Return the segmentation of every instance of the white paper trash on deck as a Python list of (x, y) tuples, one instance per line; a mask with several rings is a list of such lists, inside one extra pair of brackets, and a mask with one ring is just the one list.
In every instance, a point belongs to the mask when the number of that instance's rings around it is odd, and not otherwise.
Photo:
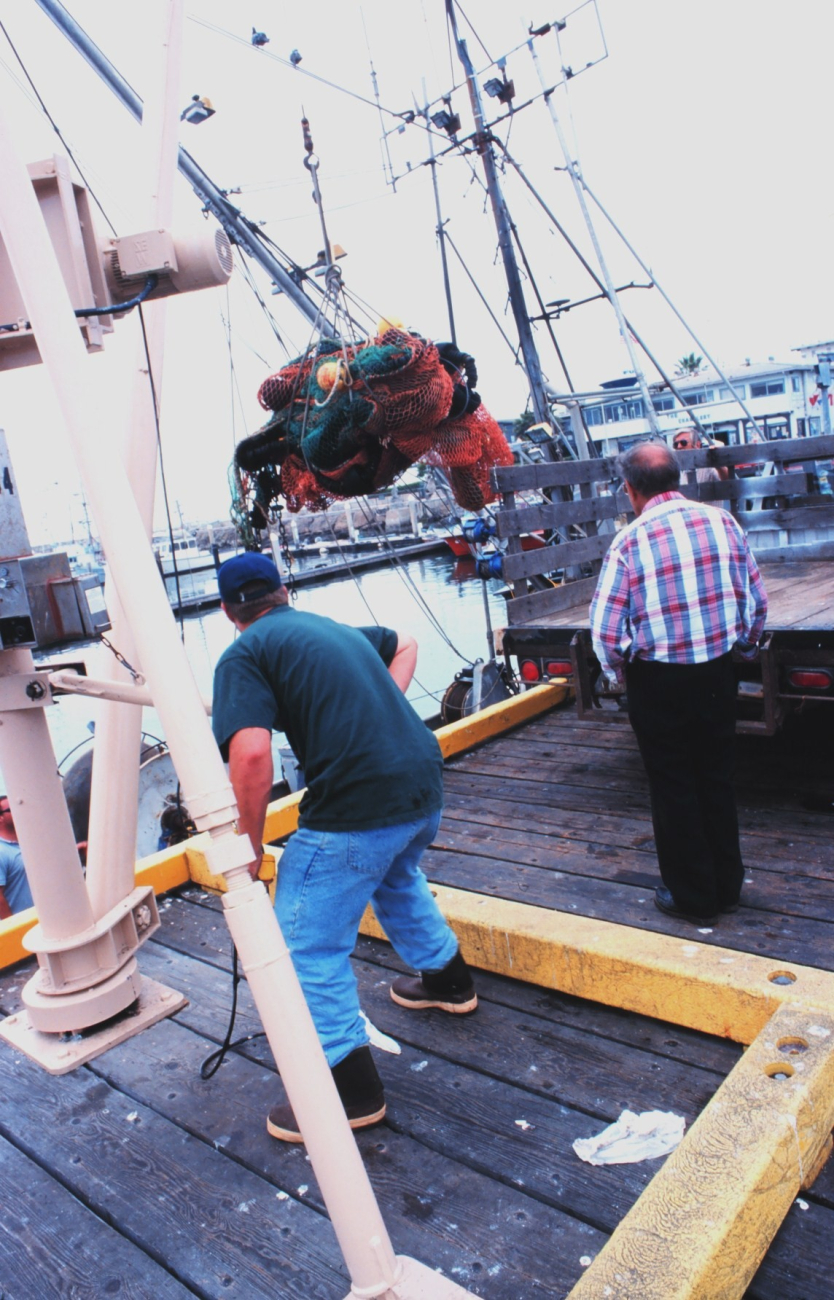
[(592, 1138), (574, 1140), (573, 1149), (583, 1161), (596, 1165), (634, 1163), (668, 1154), (681, 1142), (685, 1127), (685, 1118), (670, 1112), (651, 1111), (638, 1114), (624, 1109), (618, 1120)]

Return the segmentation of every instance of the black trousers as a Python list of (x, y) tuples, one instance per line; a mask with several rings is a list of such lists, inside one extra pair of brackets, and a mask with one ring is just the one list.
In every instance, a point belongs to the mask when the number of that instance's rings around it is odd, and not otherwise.
[(730, 653), (702, 664), (682, 665), (638, 659), (625, 667), (629, 714), (648, 776), (655, 841), (661, 877), (679, 906), (697, 915), (713, 915), (723, 906), (738, 901), (745, 873), (739, 846), (737, 813), (733, 785), (735, 758), (735, 708), (736, 688)]

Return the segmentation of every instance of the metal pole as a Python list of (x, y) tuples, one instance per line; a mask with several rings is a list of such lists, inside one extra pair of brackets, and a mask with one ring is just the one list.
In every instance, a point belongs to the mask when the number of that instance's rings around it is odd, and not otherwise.
[(817, 384), (820, 393), (821, 427), (824, 434), (830, 437), (832, 430), (831, 408), (829, 398), (832, 376), (832, 362), (834, 358), (828, 354), (819, 354), (817, 368), (818, 375)]
[[(52, 245), (24, 163), (12, 145), (8, 123), (0, 113), (0, 231), (45, 366), (63, 414), (69, 439), (123, 606), (130, 616), (132, 631), (191, 814), (198, 828), (211, 834), (205, 851), (210, 871), (224, 875), (229, 889), (223, 899), (229, 925), (279, 1070), (303, 1134), (311, 1162), (353, 1281), (351, 1296), (395, 1300), (461, 1295), (461, 1289), (443, 1279), (433, 1291), (426, 1280), (437, 1276), (427, 1266), (396, 1258), (266, 891), (249, 877), (248, 866), (255, 854), (247, 838), (235, 835), (235, 801), (190, 669), (119, 450), (113, 444), (108, 421), (93, 400), (87, 356)], [(60, 862), (44, 862), (56, 907), (63, 903)], [(39, 779), (40, 756), (32, 753), (13, 758)]]
[[(41, 931), (46, 942), (58, 941), (91, 928), (93, 921), (80, 862), (46, 718), (43, 707), (17, 708), (0, 712), (0, 761)], [(5, 685), (3, 678), (36, 673), (31, 651), (20, 649), (0, 652), (0, 686)]]
[[(227, 198), (223, 192), (204, 172), (186, 150), (179, 148), (178, 167), (207, 208), (219, 222), (231, 240), (247, 252), (267, 273), (277, 286), (314, 326), (319, 322), (321, 309), (264, 244), (257, 230)], [(143, 104), (141, 99), (58, 0), (35, 0), (38, 4), (138, 121), (142, 120)]]
[[(128, 894), (134, 884), (142, 719), (141, 711), (108, 701), (101, 703), (94, 748), (88, 842), (87, 887), (95, 919), (99, 919)], [(148, 229), (172, 228), (179, 123), (178, 110), (184, 0), (156, 0), (162, 58), (154, 61), (158, 79), (143, 119), (143, 138), (146, 143), (149, 200)], [(129, 476), (148, 540), (152, 535), (157, 452), (154, 401), (161, 393), (167, 300), (146, 305), (147, 355), (144, 338), (139, 338), (125, 454)], [(112, 641), (131, 665), (138, 666), (138, 652), (112, 579), (108, 576), (106, 597), (113, 624)], [(114, 684), (132, 682), (131, 674), (113, 657), (109, 675)]]
[(497, 231), (500, 251), (507, 281), (511, 307), (518, 331), (523, 364), (527, 376), (536, 421), (553, 426), (546, 391), (514, 251), (509, 220), (497, 173), (490, 135), (486, 128), (482, 104), (473, 66), (465, 42), (459, 37), (453, 0), (446, 0), (446, 10), (453, 32), (459, 58), (465, 70), (471, 105), (476, 127), (475, 141), (484, 166), (486, 183)]
[(532, 39), (528, 45), (542, 88), (554, 127), (556, 131), (578, 202), (590, 236), (604, 282), (604, 291), (615, 313), (620, 333), (628, 353), (632, 369), (637, 376), (638, 383), (645, 406), (650, 429), (655, 436), (659, 436), (659, 427), (644, 374), (639, 364), (629, 331), (626, 325), (615, 287), (607, 267), (584, 195), (579, 162), (572, 158), (552, 97), (553, 88), (547, 86)]

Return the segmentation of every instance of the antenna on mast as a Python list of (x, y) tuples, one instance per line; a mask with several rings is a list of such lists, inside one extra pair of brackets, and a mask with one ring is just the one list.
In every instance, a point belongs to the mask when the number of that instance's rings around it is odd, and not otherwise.
[(552, 429), (552, 418), (540, 362), (534, 339), (514, 249), (510, 223), (498, 176), (491, 135), (486, 125), (480, 93), (473, 66), (465, 41), (459, 36), (454, 0), (446, 0), (446, 12), (459, 58), (464, 69), (476, 128), (474, 139), (476, 148), (483, 164), (488, 194), (498, 235), (499, 247), (507, 281), (511, 308), (518, 332), (523, 367), (527, 376), (536, 422), (545, 424)]
[[(435, 154), (433, 133), (428, 131), (430, 154), (428, 166), (430, 170), (434, 195), (437, 221), (436, 230), (439, 244), (451, 339), (453, 343), (457, 344), (455, 324), (446, 246), (447, 235), (440, 202), (439, 185), (437, 175), (437, 162)], [(423, 96), (425, 103), (422, 113), (428, 124), (428, 104), (425, 78), (423, 84)]]
[(385, 130), (383, 112), (380, 98), (378, 82), (363, 11), (359, 9), (369, 58), (370, 73), (374, 96), (379, 116), (381, 132), (381, 146), (383, 153), (383, 166), (386, 182), (390, 184), (393, 192), (396, 192), (396, 178), (394, 174), (392, 161), (388, 144), (388, 138)]

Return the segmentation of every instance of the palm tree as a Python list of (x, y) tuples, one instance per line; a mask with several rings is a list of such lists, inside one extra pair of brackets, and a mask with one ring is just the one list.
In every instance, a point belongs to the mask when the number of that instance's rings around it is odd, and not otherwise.
[(680, 358), (677, 363), (676, 376), (686, 376), (697, 375), (700, 371), (703, 361), (703, 357), (693, 352)]

